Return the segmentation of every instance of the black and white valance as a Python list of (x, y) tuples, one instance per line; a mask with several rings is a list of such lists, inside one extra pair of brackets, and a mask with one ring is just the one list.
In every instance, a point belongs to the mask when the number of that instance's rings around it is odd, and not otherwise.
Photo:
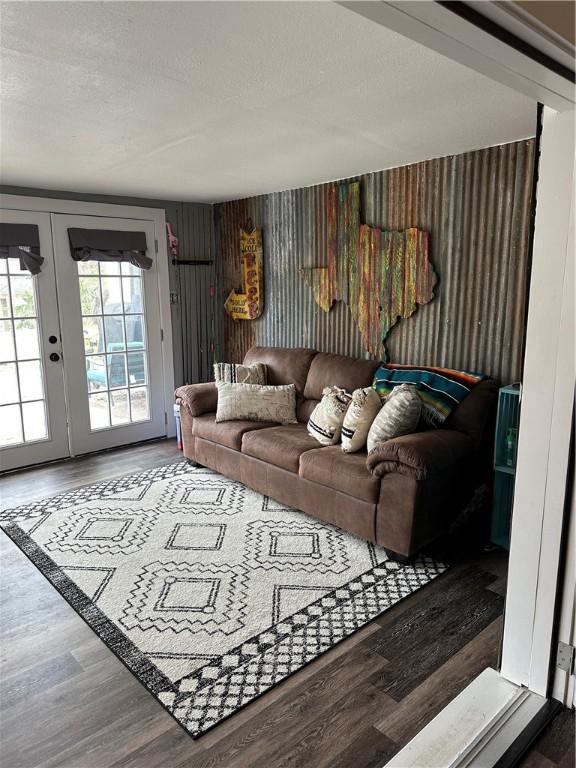
[(40, 254), (40, 243), (38, 226), (33, 224), (7, 223), (0, 223), (0, 258), (19, 258), (21, 270), (27, 270), (34, 275), (39, 273), (44, 259)]
[(72, 256), (75, 261), (85, 261), (128, 262), (142, 269), (150, 269), (153, 262), (146, 254), (147, 246), (145, 232), (69, 228), (68, 232)]

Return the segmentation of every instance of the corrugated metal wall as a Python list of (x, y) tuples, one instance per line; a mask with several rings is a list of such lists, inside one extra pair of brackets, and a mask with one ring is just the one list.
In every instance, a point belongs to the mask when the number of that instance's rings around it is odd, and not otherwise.
[[(533, 139), (438, 159), (360, 177), (362, 193), (361, 222), (385, 229), (423, 228), (431, 233), (431, 259), (439, 278), (434, 300), (394, 327), (387, 340), (388, 357), (395, 362), (429, 364), (482, 371), (506, 382), (521, 378), (529, 249), (529, 234), (534, 148)], [(330, 185), (326, 184), (221, 204), (215, 208), (216, 247), (219, 263), (219, 308), (227, 292), (240, 284), (239, 228), (249, 216), (264, 230), (265, 306), (263, 316), (255, 321), (230, 321), (221, 310), (222, 358), (239, 361), (252, 344), (313, 347), (320, 350), (365, 357), (359, 333), (345, 304), (338, 302), (328, 314), (319, 309), (298, 272), (299, 268), (326, 265), (326, 194)]]

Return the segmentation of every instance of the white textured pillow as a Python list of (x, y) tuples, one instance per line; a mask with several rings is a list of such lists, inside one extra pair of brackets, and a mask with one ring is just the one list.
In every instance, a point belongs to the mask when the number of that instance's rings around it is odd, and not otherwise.
[(215, 382), (234, 383), (244, 383), (251, 384), (266, 385), (267, 381), (266, 376), (267, 372), (265, 363), (257, 363), (247, 366), (231, 363), (214, 363), (213, 367)]
[(321, 401), (314, 409), (309, 419), (307, 426), (307, 432), (323, 446), (334, 445), (339, 441), (345, 414), (352, 396), (339, 387), (333, 386), (324, 388)]
[(296, 423), (296, 390), (293, 384), (278, 386), (266, 386), (251, 384), (233, 384), (221, 382), (217, 383), (218, 395), (216, 422), (221, 422), (233, 420), (243, 420), (288, 423)]
[(366, 444), (368, 434), (371, 426), (382, 405), (379, 394), (371, 387), (355, 389), (345, 415), (342, 427), (342, 450), (346, 453), (352, 453), (361, 450)]
[(367, 439), (367, 447), (368, 453), (378, 444), (399, 436), (411, 433), (417, 428), (421, 413), (422, 404), (415, 385), (403, 384), (394, 388), (385, 401), (370, 428)]

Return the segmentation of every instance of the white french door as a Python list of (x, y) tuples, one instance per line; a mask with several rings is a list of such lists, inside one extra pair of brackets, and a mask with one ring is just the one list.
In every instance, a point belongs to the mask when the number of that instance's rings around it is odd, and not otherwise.
[(65, 394), (61, 359), (62, 351), (57, 301), (50, 215), (46, 213), (2, 210), (0, 214), (2, 222), (14, 224), (32, 224), (38, 227), (40, 242), (40, 252), (44, 260), (41, 272), (33, 277), (27, 270), (21, 270), (19, 259), (0, 259), (0, 470), (4, 471), (27, 465), (69, 456)]
[[(34, 224), (38, 226), (43, 264), (38, 276), (20, 269), (19, 259), (0, 259), (0, 471), (7, 470), (167, 435), (157, 252), (155, 248), (155, 223), (150, 220), (2, 209), (2, 222)], [(68, 228), (138, 231), (146, 233), (147, 255), (154, 262), (148, 271), (127, 263), (72, 260)]]
[[(73, 455), (166, 435), (161, 329), (158, 287), (158, 270), (153, 221), (60, 214), (51, 214), (62, 332), (65, 383), (68, 403), (70, 445)], [(128, 263), (85, 261), (76, 262), (72, 259), (68, 235), (68, 228), (78, 228), (145, 232), (148, 249), (146, 255), (154, 261), (150, 270), (142, 270)]]

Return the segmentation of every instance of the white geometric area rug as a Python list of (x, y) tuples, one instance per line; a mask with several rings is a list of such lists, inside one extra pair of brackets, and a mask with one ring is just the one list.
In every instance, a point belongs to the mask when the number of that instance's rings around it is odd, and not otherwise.
[(387, 559), (384, 550), (273, 500), (205, 468), (196, 468), (184, 461), (89, 486), (3, 512), (0, 518), (3, 529), (97, 634), (192, 736), (198, 736), (442, 573), (446, 566), (424, 556), (405, 566)]

